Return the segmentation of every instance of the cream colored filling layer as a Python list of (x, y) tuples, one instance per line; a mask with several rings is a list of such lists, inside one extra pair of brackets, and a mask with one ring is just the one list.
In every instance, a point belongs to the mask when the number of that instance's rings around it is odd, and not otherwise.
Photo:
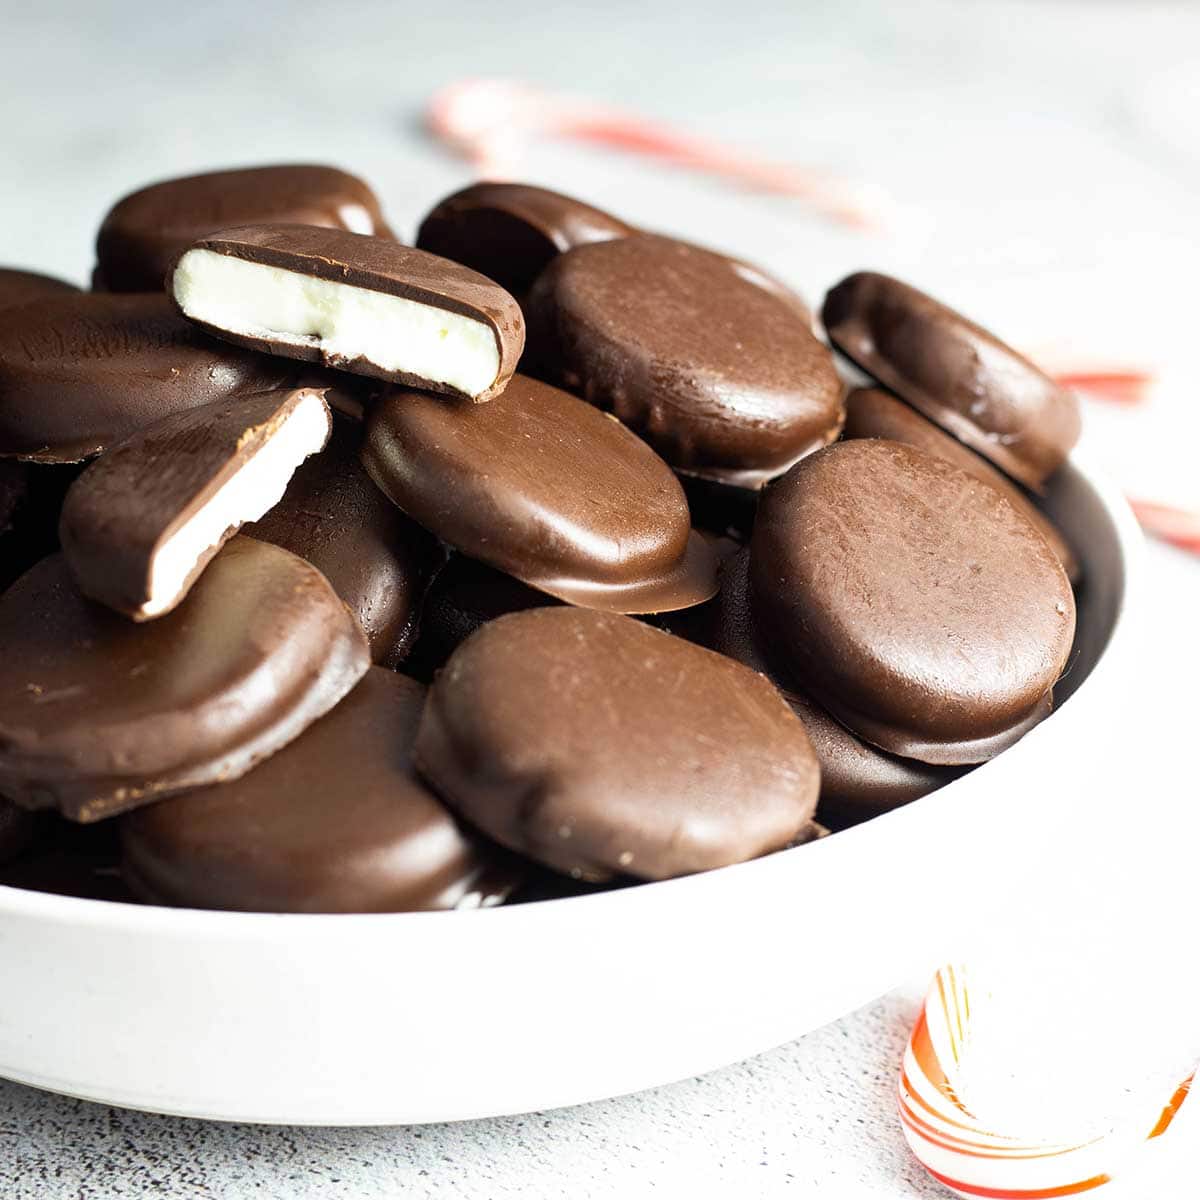
[(346, 360), (362, 358), (389, 373), (404, 373), (477, 397), (494, 384), (501, 364), (495, 334), (487, 323), (428, 304), (195, 248), (183, 255), (173, 274), (173, 293), (185, 315), (229, 332), (295, 345), (317, 345), (325, 355)]
[(159, 546), (150, 564), (149, 598), (137, 613), (140, 618), (153, 618), (172, 608), (190, 573), (206, 551), (218, 543), (228, 530), (259, 519), (280, 501), (296, 467), (326, 444), (331, 428), (331, 416), (320, 392), (307, 392), (278, 428), (217, 493)]

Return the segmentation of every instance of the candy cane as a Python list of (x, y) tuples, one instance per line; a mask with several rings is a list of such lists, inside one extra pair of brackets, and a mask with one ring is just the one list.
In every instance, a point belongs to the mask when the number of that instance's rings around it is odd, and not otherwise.
[(426, 110), (429, 131), (470, 160), (481, 174), (502, 178), (514, 172), (527, 141), (540, 136), (561, 137), (631, 152), (736, 181), (752, 189), (796, 198), (829, 219), (858, 230), (877, 229), (881, 218), (851, 195), (844, 184), (815, 170), (757, 159), (732, 148), (684, 133), (618, 108), (563, 97), (518, 82), (499, 79), (469, 79), (446, 86), (435, 94)]
[(915, 1156), (933, 1177), (959, 1196), (974, 1200), (1049, 1200), (1081, 1194), (1110, 1181), (1128, 1155), (1147, 1140), (1161, 1136), (1168, 1129), (1186, 1098), (1192, 1081), (1191, 1074), (1167, 1097), (1147, 1098), (1144, 1117), (1139, 1124), (1107, 1129), (1090, 1138), (1031, 1138), (989, 1129), (976, 1114), (964, 1078), (970, 1060), (973, 1025), (972, 1007), (986, 999), (970, 987), (966, 968), (948, 965), (937, 972), (905, 1052), (898, 1088), (899, 1113), (904, 1135)]
[(1121, 405), (1136, 406), (1146, 402), (1155, 382), (1154, 373), (1136, 368), (1111, 368), (1107, 369), (1081, 369), (1053, 372), (1052, 376), (1061, 387), (1079, 391), (1093, 398), (1107, 400)]
[(1158, 539), (1194, 553), (1200, 553), (1200, 512), (1182, 509), (1157, 502), (1133, 497), (1126, 497), (1144, 531)]

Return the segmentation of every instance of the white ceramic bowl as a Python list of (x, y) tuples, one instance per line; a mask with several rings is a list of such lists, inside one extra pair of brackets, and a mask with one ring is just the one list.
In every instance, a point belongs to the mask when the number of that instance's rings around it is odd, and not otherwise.
[(997, 759), (912, 805), (822, 841), (703, 875), (583, 897), (466, 913), (311, 916), (202, 912), (79, 900), (0, 887), (0, 1075), (64, 1093), (136, 1108), (211, 1118), (297, 1124), (392, 1124), (466, 1118), (554, 1107), (636, 1090), (715, 1068), (796, 1037), (863, 1003), (938, 960), (966, 915), (996, 909), (1034, 856), (1066, 848), (1056, 832), (1077, 811), (1104, 803), (1104, 781), (1088, 774), (1105, 760), (1090, 751), (1107, 737), (1129, 695), (1129, 581), (1141, 538), (1120, 495), (1078, 461), (1055, 480), (1049, 505), (1086, 567), (1076, 651), (1054, 715)]

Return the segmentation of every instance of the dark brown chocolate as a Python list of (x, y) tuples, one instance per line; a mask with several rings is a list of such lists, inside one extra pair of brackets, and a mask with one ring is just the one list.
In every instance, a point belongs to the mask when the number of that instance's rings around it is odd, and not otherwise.
[(104, 219), (97, 238), (97, 273), (103, 290), (118, 292), (161, 291), (166, 273), (180, 253), (199, 238), (218, 229), (269, 222), (288, 222), (341, 229), (383, 237), (392, 237), (374, 193), (363, 180), (333, 167), (314, 165), (280, 165), (213, 172), (168, 180), (140, 189), (117, 202)]
[(498, 903), (515, 880), (504, 877), (484, 847), (461, 831), (453, 817), (412, 772), (411, 754), (426, 690), (413, 680), (377, 666), (329, 713), (280, 752), (240, 779), (149, 805), (120, 819), (124, 872), (132, 890), (148, 901), (188, 907), (271, 912), (370, 912), (451, 909)]
[(896, 442), (865, 439), (837, 444), (803, 461), (763, 493), (751, 542), (750, 587), (754, 615), (768, 656), (840, 722), (880, 749), (940, 766), (982, 762), (1009, 746), (1050, 711), (1051, 690), (1066, 665), (1076, 623), (1073, 590), (1045, 539), (995, 489), (934, 455)]
[(138, 902), (120, 877), (119, 848), (115, 821), (90, 825), (78, 825), (49, 813), (31, 814), (19, 809), (27, 819), (38, 822), (33, 841), (17, 858), (0, 865), (0, 885), (82, 899), (127, 903)]
[(821, 767), (821, 785), (818, 813), (822, 819), (840, 828), (877, 816), (936, 790), (962, 773), (962, 768), (940, 767), (891, 755), (859, 739), (806, 696), (794, 680), (784, 678), (764, 653), (755, 629), (748, 593), (749, 551), (743, 551), (724, 563), (719, 598), (714, 603), (709, 624), (697, 640), (771, 678), (807, 729)]
[(190, 253), (204, 251), (295, 274), (301, 288), (305, 279), (322, 280), (413, 302), (427, 310), (465, 317), (486, 327), (494, 338), (498, 361), (494, 379), (481, 391), (468, 393), (473, 400), (485, 400), (502, 390), (515, 369), (524, 347), (524, 319), (517, 301), (497, 283), (461, 265), (390, 240), (304, 225), (272, 224), (224, 229), (196, 241), (178, 260), (168, 279), (167, 288), (186, 315), (217, 336), (268, 354), (322, 363), (332, 368), (457, 396), (467, 394), (459, 387), (412, 370), (386, 367), (363, 354), (349, 354), (341, 341), (330, 342), (318, 333), (289, 335), (241, 329), (215, 324), (181, 298)]
[(78, 292), (77, 286), (61, 280), (37, 273), (11, 268), (0, 268), (0, 311), (17, 307), (43, 299), (53, 298)]
[(758, 487), (806, 454), (834, 440), (841, 426), (843, 388), (828, 349), (813, 336), (802, 302), (746, 264), (671, 238), (643, 234), (576, 248), (553, 260), (536, 282), (529, 297), (529, 369), (612, 412), (648, 441), (675, 469), (743, 487)]
[(262, 519), (244, 527), (244, 533), (287, 549), (316, 566), (359, 620), (369, 640), (373, 662), (394, 668), (406, 659), (417, 637), (425, 592), (444, 556), (435, 539), (401, 512), (373, 483), (358, 459), (363, 430), (348, 420), (336, 419), (328, 448), (305, 462), (294, 475), (281, 502)]
[(568, 196), (536, 186), (514, 183), (483, 182), (471, 185), (442, 200), (422, 221), (415, 244), (420, 248), (465, 265), (498, 282), (515, 296), (523, 296), (544, 267), (557, 255), (578, 246), (625, 236), (636, 231), (612, 215)]
[(168, 415), (226, 398), (238, 397), (290, 385), (299, 370), (286, 362), (240, 350), (207, 336), (175, 313), (163, 295), (112, 295), (81, 293), (28, 304), (8, 313), (0, 328), (0, 455), (53, 463), (78, 462), (97, 454)]
[(6, 648), (0, 667), (0, 794), (30, 809), (54, 807), (75, 821), (93, 821), (179, 791), (237, 777), (287, 743), (334, 705), (367, 670), (370, 655), (360, 628), (320, 574), (301, 559), (267, 543), (239, 536), (224, 547), (173, 614), (140, 626), (78, 595), (61, 554), (43, 560), (0, 597), (0, 644)]
[(828, 293), (821, 313), (832, 343), (860, 367), (941, 427), (1018, 481), (1037, 491), (1064, 461), (1081, 433), (1078, 400), (1009, 346), (958, 313), (897, 279), (869, 271), (849, 276)]
[(517, 374), (505, 391), (486, 405), (449, 401), (423, 393), (393, 390), (372, 406), (362, 458), (373, 479), (406, 513), (454, 547), (534, 587), (574, 604), (620, 612), (666, 611), (699, 603), (716, 593), (714, 555), (691, 530), (686, 498), (670, 470), (649, 448), (615, 420), (565, 392)]
[(915, 446), (950, 462), (999, 490), (1020, 513), (1046, 538), (1073, 584), (1080, 581), (1080, 563), (1062, 534), (1016, 485), (966, 445), (947, 434), (911, 407), (882, 389), (864, 388), (855, 390), (847, 397), (843, 439), (884, 438)]
[[(278, 500), (298, 458), (319, 450), (329, 436), (331, 417), (321, 393), (312, 389), (291, 389), (208, 405), (168, 417), (106, 452), (83, 472), (66, 494), (59, 530), (64, 556), (82, 593), (138, 621), (160, 617), (178, 606), (213, 557), (244, 523)], [(287, 462), (261, 467), (268, 456), (278, 457), (275, 440), (287, 438)], [(219, 511), (220, 521), (213, 526), (207, 513)], [(266, 478), (254, 477), (265, 469)]]
[(450, 806), (497, 841), (567, 875), (599, 881), (620, 874), (656, 880), (739, 862), (787, 846), (802, 834), (813, 815), (819, 786), (817, 761), (803, 726), (767, 679), (733, 661), (627, 617), (559, 606), (512, 614), (488, 623), (458, 649), (432, 685), (414, 754), (418, 769)]
[(11, 459), (0, 459), (0, 591), (4, 590), (32, 565), (58, 548), (57, 526), (65, 492), (77, 476), (79, 468), (75, 464), (55, 465), (23, 462)]
[(5, 799), (0, 798), (0, 864), (17, 857), (32, 842), (37, 818), (34, 814), (18, 807)]

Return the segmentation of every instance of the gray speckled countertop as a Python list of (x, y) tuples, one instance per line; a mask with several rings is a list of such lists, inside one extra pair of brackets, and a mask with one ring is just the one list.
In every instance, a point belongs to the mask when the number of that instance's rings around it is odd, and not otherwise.
[[(0, 0), (5, 69), (0, 76), (0, 261), (86, 279), (95, 227), (113, 198), (151, 178), (252, 161), (331, 160), (370, 178), (403, 234), (435, 199), (467, 179), (466, 168), (424, 139), (417, 117), (436, 86), (467, 74), (505, 74), (632, 106), (774, 157), (811, 162), (851, 177), (881, 197), (887, 231), (867, 237), (832, 228), (793, 205), (619, 156), (548, 142), (530, 150), (528, 177), (574, 191), (631, 219), (758, 259), (814, 297), (848, 270), (868, 265), (910, 276), (1033, 351), (1152, 364), (1163, 380), (1150, 409), (1136, 415), (1091, 406), (1086, 438), (1131, 490), (1184, 502), (1196, 499), (1195, 277), (1200, 267), (1200, 6), (1085, 0), (765, 3), (571, 6), (394, 3), (28, 4)], [(859, 1199), (943, 1195), (906, 1154), (893, 1113), (894, 1072), (920, 992), (920, 980), (804, 1039), (737, 1066), (655, 1091), (555, 1113), (415, 1129), (305, 1130), (221, 1126), (113, 1110), (0, 1082), (0, 1195), (7, 1200), (85, 1200), (130, 1197), (569, 1197), (818, 1195)], [(1068, 895), (1077, 911), (1095, 911), (1089, 892), (1133, 896), (1189, 869), (1179, 811), (1197, 645), (1175, 635), (1196, 613), (1200, 562), (1156, 545), (1146, 563), (1151, 606), (1141, 693), (1130, 705), (1154, 717), (1114, 757), (1113, 786), (1129, 789), (1131, 820), (1120, 862), (1038, 883), (1041, 916)], [(1132, 1181), (1109, 1195), (1174, 1200), (1193, 1197), (1200, 1160), (1200, 1121), (1191, 1118), (1164, 1146), (1154, 1189)]]

